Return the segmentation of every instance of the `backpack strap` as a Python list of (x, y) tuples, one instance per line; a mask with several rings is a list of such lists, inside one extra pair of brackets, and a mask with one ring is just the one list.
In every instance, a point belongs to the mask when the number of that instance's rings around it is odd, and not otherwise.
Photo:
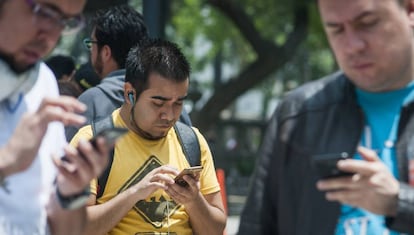
[(189, 126), (181, 122), (176, 122), (175, 126), (174, 124), (174, 129), (177, 135), (177, 137), (181, 145), (183, 152), (186, 157), (188, 162), (189, 162), (190, 166), (196, 166), (201, 164), (201, 152), (199, 142), (196, 134), (193, 129)]
[[(102, 173), (98, 179), (97, 189), (97, 193), (96, 197), (97, 199), (101, 197), (104, 191), (107, 181), (111, 168), (113, 162), (114, 154), (114, 148), (112, 148), (109, 154), (109, 159), (108, 164), (106, 168)], [(107, 128), (115, 127), (114, 126), (113, 120), (111, 115), (108, 116), (98, 121), (93, 121), (91, 124), (93, 135), (94, 136), (101, 131)]]
[[(196, 166), (201, 164), (201, 152), (199, 142), (196, 134), (193, 129), (189, 126), (185, 124), (180, 122), (175, 122), (174, 129), (176, 133), (184, 154), (191, 167), (192, 166)], [(109, 161), (107, 167), (98, 179), (98, 183), (96, 199), (100, 198), (103, 194), (108, 178), (111, 168), (113, 162), (114, 154), (114, 149), (112, 149), (109, 157)], [(104, 129), (109, 128), (114, 126), (111, 114), (110, 116), (104, 118), (91, 124), (94, 137), (98, 133)]]

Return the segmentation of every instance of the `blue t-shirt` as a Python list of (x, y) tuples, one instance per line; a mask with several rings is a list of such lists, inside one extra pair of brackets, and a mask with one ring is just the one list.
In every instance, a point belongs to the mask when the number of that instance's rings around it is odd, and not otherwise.
[[(365, 115), (365, 126), (361, 138), (360, 145), (367, 147), (376, 151), (378, 155), (398, 180), (398, 169), (395, 148), (395, 144), (397, 137), (397, 131), (401, 108), (404, 104), (413, 100), (414, 94), (414, 82), (411, 82), (407, 87), (398, 90), (378, 93), (368, 92), (358, 89), (356, 91), (357, 99), (359, 104), (362, 108)], [(401, 233), (388, 230), (385, 225), (385, 220), (384, 216), (374, 214), (362, 209), (349, 206), (344, 204), (341, 208), (341, 214), (336, 229), (335, 235), (361, 234), (372, 235), (387, 234), (396, 235)], [(360, 154), (355, 154), (354, 158), (361, 159)]]

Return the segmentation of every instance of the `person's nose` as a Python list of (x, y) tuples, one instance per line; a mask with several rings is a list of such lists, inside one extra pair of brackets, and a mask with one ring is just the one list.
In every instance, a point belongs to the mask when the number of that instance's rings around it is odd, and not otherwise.
[(162, 119), (170, 121), (174, 120), (175, 115), (175, 111), (173, 107), (171, 106), (173, 105), (169, 105), (167, 106), (162, 110), (161, 117)]
[(345, 48), (346, 52), (351, 54), (353, 53), (357, 53), (365, 49), (366, 47), (366, 42), (362, 35), (357, 31), (353, 29), (348, 29), (347, 31), (346, 29), (345, 40)]

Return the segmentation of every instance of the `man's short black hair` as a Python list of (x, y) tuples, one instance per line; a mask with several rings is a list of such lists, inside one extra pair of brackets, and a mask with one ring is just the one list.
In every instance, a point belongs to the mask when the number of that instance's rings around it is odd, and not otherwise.
[(125, 60), (129, 50), (141, 40), (148, 37), (148, 32), (144, 22), (143, 16), (131, 7), (127, 5), (119, 5), (100, 11), (99, 10), (93, 20), (93, 26), (95, 29), (95, 36), (98, 43), (98, 48), (100, 48), (104, 45), (108, 45), (111, 49), (112, 56), (118, 65), (120, 69), (125, 68)]
[(125, 81), (130, 83), (136, 90), (137, 98), (141, 93), (141, 92), (147, 88), (148, 83), (148, 79), (151, 73), (157, 73), (163, 77), (174, 81), (179, 82), (189, 79), (190, 71), (190, 65), (178, 46), (174, 43), (169, 41), (158, 39), (148, 39), (143, 41), (138, 45), (132, 48), (128, 55), (126, 63), (126, 74)]
[(59, 80), (65, 75), (69, 76), (72, 75), (72, 74), (75, 69), (75, 61), (73, 57), (64, 55), (56, 55), (48, 58), (45, 62), (48, 66), (53, 72), (57, 80)]

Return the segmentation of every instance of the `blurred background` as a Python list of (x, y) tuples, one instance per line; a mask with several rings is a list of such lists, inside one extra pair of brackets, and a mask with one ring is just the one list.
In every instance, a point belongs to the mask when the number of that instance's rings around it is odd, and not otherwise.
[[(228, 214), (236, 217), (240, 214), (248, 188), (249, 178), (252, 173), (267, 121), (284, 93), (308, 81), (319, 78), (337, 69), (336, 65), (323, 31), (314, 1), (309, 0), (150, 0), (89, 0), (85, 9), (85, 16), (88, 21), (97, 10), (119, 4), (129, 4), (143, 14), (152, 37), (161, 37), (175, 42), (180, 46), (192, 65), (192, 74), (190, 80), (189, 98), (185, 104), (185, 108), (190, 114), (194, 126), (198, 127), (208, 140), (215, 159), (216, 168), (224, 169)], [(90, 35), (92, 29), (88, 25), (77, 35), (62, 37), (58, 46), (50, 56), (57, 54), (69, 55), (75, 58), (77, 66), (89, 60), (89, 52), (83, 47), (82, 40)]]

